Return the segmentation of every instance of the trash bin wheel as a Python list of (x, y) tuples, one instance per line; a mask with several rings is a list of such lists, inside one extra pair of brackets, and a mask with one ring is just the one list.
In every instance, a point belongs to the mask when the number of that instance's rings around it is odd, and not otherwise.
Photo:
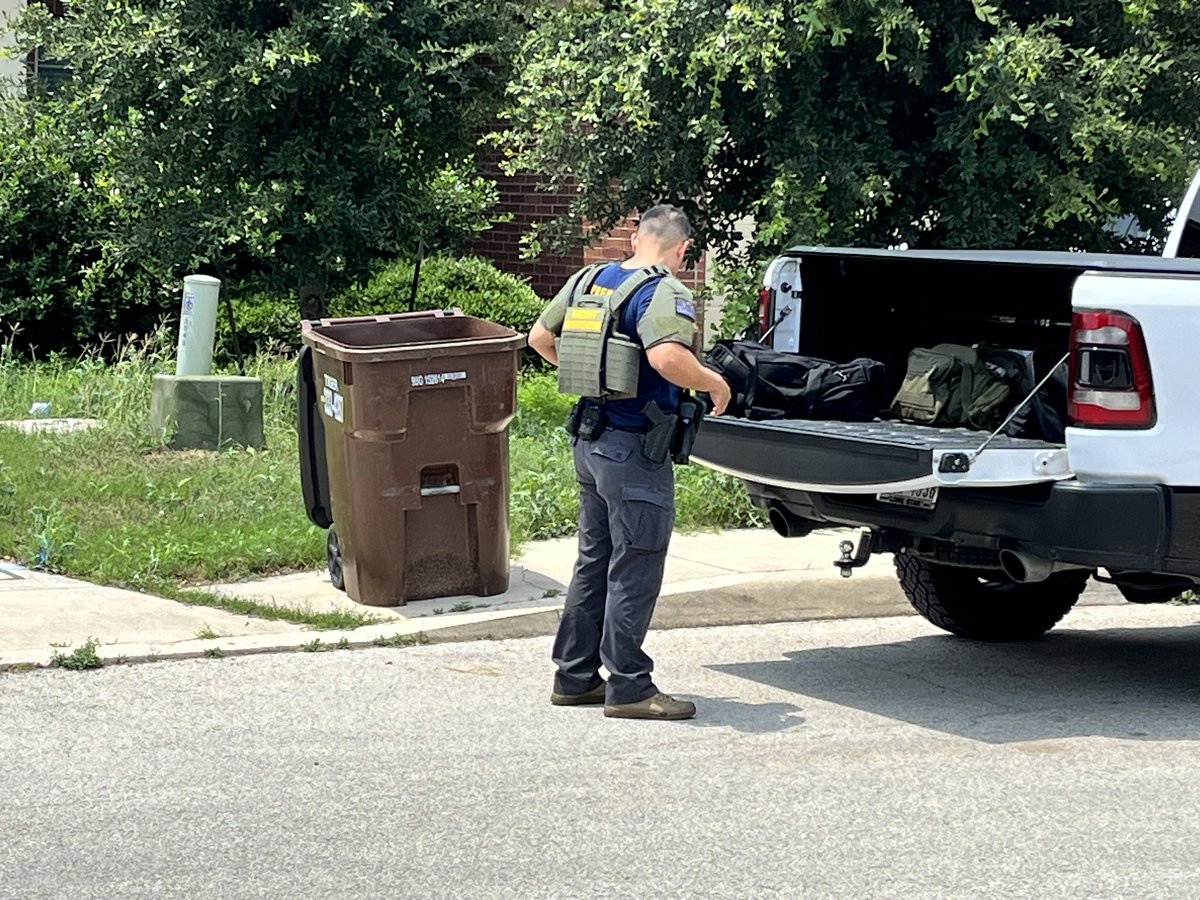
[(327, 534), (327, 565), (331, 583), (337, 590), (345, 590), (343, 562), (340, 539), (335, 529), (331, 527)]

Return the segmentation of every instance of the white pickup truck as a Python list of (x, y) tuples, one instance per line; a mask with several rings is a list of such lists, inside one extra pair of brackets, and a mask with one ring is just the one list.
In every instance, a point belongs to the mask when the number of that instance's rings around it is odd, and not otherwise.
[(867, 356), (887, 364), (889, 400), (900, 384), (910, 349), (945, 343), (996, 345), (1030, 351), (1037, 380), (1068, 358), (1065, 440), (1055, 442), (912, 424), (882, 415), (872, 422), (707, 418), (699, 434), (692, 459), (743, 480), (754, 504), (765, 509), (776, 532), (798, 538), (820, 528), (864, 527), (858, 546), (842, 542), (844, 576), (876, 553), (893, 553), (900, 584), (917, 611), (938, 627), (963, 637), (995, 641), (1033, 639), (1053, 627), (1074, 605), (1090, 577), (1113, 582), (1130, 602), (1163, 602), (1200, 583), (1200, 257), (1200, 172), (1181, 205), (1163, 257), (1020, 251), (931, 251), (795, 248), (774, 259), (766, 271), (761, 299), (763, 324), (777, 323), (768, 340), (774, 349), (838, 361)]

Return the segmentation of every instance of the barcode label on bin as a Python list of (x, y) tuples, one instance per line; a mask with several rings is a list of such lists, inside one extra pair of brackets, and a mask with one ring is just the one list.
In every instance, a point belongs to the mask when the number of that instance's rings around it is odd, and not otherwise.
[(454, 372), (434, 373), (422, 375), (417, 375), (411, 376), (411, 386), (415, 387), (444, 384), (450, 382), (465, 380), (468, 377), (465, 371)]

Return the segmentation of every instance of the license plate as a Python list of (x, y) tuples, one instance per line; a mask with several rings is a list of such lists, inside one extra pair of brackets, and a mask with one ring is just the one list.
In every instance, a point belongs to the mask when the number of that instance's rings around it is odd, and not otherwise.
[(930, 487), (910, 491), (882, 493), (876, 495), (878, 501), (920, 509), (933, 510), (937, 502), (939, 487)]

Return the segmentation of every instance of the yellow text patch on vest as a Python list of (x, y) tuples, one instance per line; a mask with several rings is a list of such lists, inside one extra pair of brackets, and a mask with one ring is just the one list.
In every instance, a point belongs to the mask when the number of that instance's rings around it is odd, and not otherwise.
[(563, 327), (563, 331), (599, 333), (603, 327), (606, 309), (596, 307), (569, 307), (566, 311)]

